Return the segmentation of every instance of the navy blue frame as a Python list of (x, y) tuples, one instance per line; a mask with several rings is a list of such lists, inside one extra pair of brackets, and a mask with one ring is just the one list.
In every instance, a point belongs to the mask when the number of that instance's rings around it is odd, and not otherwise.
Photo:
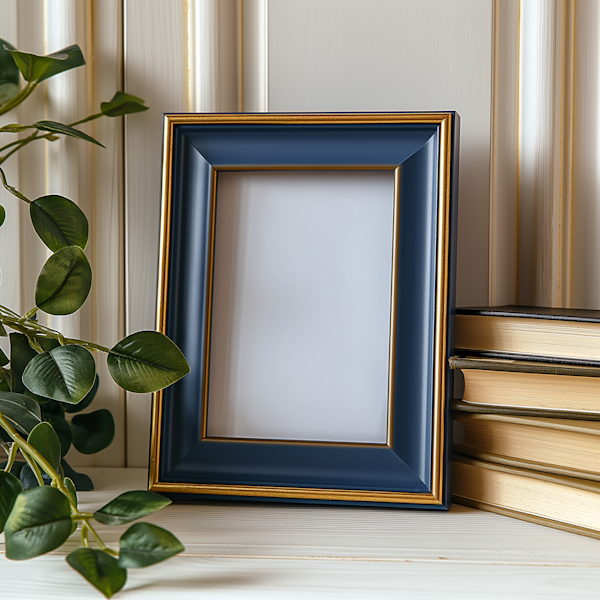
[[(162, 276), (167, 283), (159, 302), (161, 329), (179, 345), (190, 363), (191, 373), (155, 398), (151, 487), (174, 498), (189, 498), (195, 484), (247, 487), (257, 491), (247, 495), (241, 489), (233, 495), (198, 492), (194, 499), (239, 499), (447, 509), (451, 500), (448, 491), (450, 403), (453, 373), (446, 366), (441, 438), (434, 444), (434, 385), (436, 308), (439, 304), (438, 225), (440, 210), (440, 123), (319, 123), (185, 122), (172, 125), (171, 145), (165, 149), (165, 180), (171, 200), (162, 217), (169, 230), (163, 233), (165, 259)], [(220, 169), (351, 167), (364, 169), (401, 166), (396, 349), (392, 447), (212, 439), (203, 437), (204, 418), (201, 397), (205, 385), (206, 335), (210, 267), (213, 178)], [(458, 126), (457, 113), (445, 113), (451, 116), (451, 158), (447, 266), (448, 287), (442, 303), (447, 321), (444, 363), (453, 352), (453, 336)], [(327, 500), (327, 490), (376, 491), (431, 495), (436, 459), (443, 471), (444, 484), (435, 502)], [(310, 488), (324, 492), (317, 498), (294, 498), (291, 491), (279, 497), (259, 494), (262, 487), (286, 489)]]

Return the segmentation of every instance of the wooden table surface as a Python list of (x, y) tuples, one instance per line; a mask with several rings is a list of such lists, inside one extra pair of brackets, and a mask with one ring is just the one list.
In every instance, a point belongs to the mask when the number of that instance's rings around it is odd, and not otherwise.
[[(431, 599), (527, 599), (600, 598), (600, 541), (456, 505), (448, 512), (247, 503), (180, 504), (170, 506), (146, 519), (175, 533), (186, 547), (186, 552), (164, 563), (144, 569), (130, 569), (127, 584), (117, 597), (136, 599), (300, 599), (375, 599), (384, 598)], [(63, 557), (77, 546), (78, 533), (53, 554), (20, 563), (0, 556), (0, 600), (14, 600), (71, 598), (81, 600), (103, 597), (68, 566)], [(82, 510), (95, 510), (126, 489), (145, 489), (146, 473), (143, 469), (84, 469), (94, 480), (97, 490), (78, 494)], [(115, 547), (124, 528), (97, 525), (106, 543)]]

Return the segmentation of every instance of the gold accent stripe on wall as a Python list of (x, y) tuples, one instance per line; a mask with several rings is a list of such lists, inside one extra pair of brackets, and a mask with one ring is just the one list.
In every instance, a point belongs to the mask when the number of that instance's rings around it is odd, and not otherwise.
[(572, 284), (573, 262), (573, 243), (574, 203), (574, 162), (575, 148), (574, 143), (575, 121), (576, 50), (576, 38), (577, 0), (572, 0), (569, 13), (570, 23), (570, 91), (569, 124), (570, 128), (569, 135), (569, 181), (568, 204), (568, 259), (567, 306), (572, 307)]
[(519, 266), (520, 260), (520, 211), (521, 169), (521, 68), (522, 34), (522, 4), (523, 0), (519, 0), (518, 19), (518, 39), (517, 62), (517, 165), (516, 203), (515, 230), (516, 247), (515, 252), (515, 286), (514, 303), (518, 305), (519, 299), (519, 286), (520, 270)]

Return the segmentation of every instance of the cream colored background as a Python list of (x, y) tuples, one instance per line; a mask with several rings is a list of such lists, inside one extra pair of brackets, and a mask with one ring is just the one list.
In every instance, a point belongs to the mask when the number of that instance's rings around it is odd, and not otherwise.
[[(96, 275), (92, 295), (79, 317), (61, 319), (60, 327), (110, 346), (127, 332), (154, 327), (159, 211), (162, 113), (185, 111), (282, 111), (457, 110), (462, 116), (457, 300), (459, 305), (513, 303), (600, 308), (600, 187), (599, 164), (600, 4), (595, 0), (157, 0), (0, 0), (0, 36), (24, 50), (44, 54), (78, 42), (88, 59), (88, 67), (61, 75), (40, 89), (18, 118), (25, 122), (42, 117), (70, 121), (96, 110), (117, 88), (144, 97), (151, 110), (124, 120), (100, 120), (86, 130), (108, 146), (104, 151), (70, 139), (30, 149), (8, 165), (7, 176), (31, 197), (60, 192), (80, 203), (92, 221), (92, 239), (88, 252)], [(0, 233), (1, 302), (21, 311), (31, 307), (36, 277), (46, 254), (32, 233), (27, 215), (2, 191), (9, 215)], [(106, 375), (95, 407), (110, 406), (117, 421), (117, 441), (93, 460), (100, 466), (143, 465), (147, 461), (150, 398), (121, 392)], [(72, 457), (75, 464), (92, 464), (89, 457)]]

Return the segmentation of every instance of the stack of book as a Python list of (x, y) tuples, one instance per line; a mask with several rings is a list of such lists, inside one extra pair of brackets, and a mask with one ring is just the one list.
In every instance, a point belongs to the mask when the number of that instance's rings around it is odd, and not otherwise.
[(600, 538), (600, 311), (569, 310), (509, 306), (481, 309), (458, 309), (456, 320), (456, 356), (450, 359), (451, 368), (460, 369), (464, 376), (463, 400), (454, 401), (455, 437), (452, 492), (455, 502), (585, 535)]

